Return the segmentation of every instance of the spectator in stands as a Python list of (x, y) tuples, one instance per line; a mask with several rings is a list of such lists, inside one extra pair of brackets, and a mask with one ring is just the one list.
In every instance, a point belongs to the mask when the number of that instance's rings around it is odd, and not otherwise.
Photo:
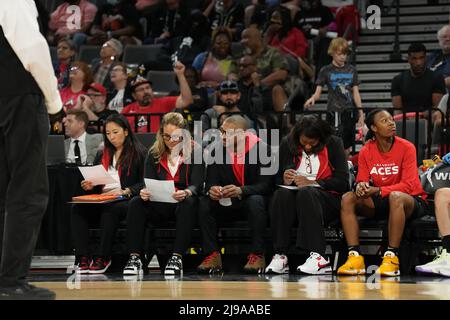
[(212, 150), (211, 157), (217, 157), (219, 152), (223, 154), (223, 160), (221, 164), (217, 163), (208, 164), (205, 185), (205, 189), (207, 196), (200, 199), (199, 210), (199, 225), (202, 233), (204, 253), (206, 257), (196, 270), (200, 272), (211, 273), (222, 269), (222, 262), (216, 237), (218, 225), (226, 221), (247, 220), (251, 231), (252, 242), (248, 261), (244, 268), (245, 272), (254, 273), (263, 273), (265, 268), (264, 247), (263, 236), (267, 222), (267, 212), (266, 208), (267, 198), (271, 191), (272, 178), (262, 172), (262, 165), (260, 159), (255, 150), (267, 150), (260, 138), (250, 132), (244, 132), (247, 128), (247, 122), (242, 116), (234, 115), (225, 119), (220, 129), (222, 134), (222, 141), (217, 141), (220, 145)]
[[(442, 238), (442, 244), (443, 248), (440, 254), (436, 256), (433, 261), (423, 265), (416, 266), (415, 270), (422, 273), (428, 273), (442, 275), (450, 278), (450, 187), (445, 187), (437, 190), (434, 197), (435, 214), (440, 234)], [(443, 161), (446, 165), (450, 165), (450, 152), (447, 155), (443, 157)]]
[[(83, 37), (79, 38), (78, 33), (87, 33), (93, 22), (98, 8), (88, 0), (66, 0), (56, 8), (56, 10), (51, 14), (49, 24), (49, 32), (47, 35), (48, 44), (54, 45), (58, 43), (61, 38), (72, 37), (76, 47), (78, 48), (83, 42)], [(71, 6), (77, 6), (79, 10), (70, 9)], [(74, 18), (74, 14), (80, 15), (82, 16)], [(80, 26), (76, 25), (79, 20)]]
[(331, 59), (327, 53), (331, 39), (327, 38), (326, 34), (328, 30), (328, 26), (335, 20), (331, 11), (328, 7), (322, 5), (321, 0), (302, 0), (301, 5), (301, 9), (297, 14), (294, 20), (294, 24), (302, 31), (307, 39), (313, 40), (314, 44), (314, 64), (319, 71), (324, 66), (330, 63)]
[(73, 41), (64, 38), (58, 41), (57, 48), (57, 61), (53, 61), (53, 66), (55, 71), (55, 75), (58, 80), (58, 87), (59, 89), (63, 88), (67, 86), (69, 82), (69, 71), (77, 53), (77, 50)]
[(102, 136), (99, 134), (90, 134), (86, 133), (89, 121), (87, 114), (83, 111), (74, 109), (68, 111), (66, 116), (63, 120), (66, 136), (68, 137), (65, 141), (65, 145), (66, 163), (74, 163), (79, 166), (84, 165), (91, 165), (93, 164), (99, 147), (102, 142)]
[[(208, 106), (208, 92), (206, 88), (199, 85), (200, 81), (200, 76), (196, 69), (192, 66), (186, 66), (184, 74), (187, 82), (191, 90), (192, 95), (193, 99), (193, 103), (186, 108), (184, 112), (202, 112), (206, 110)], [(168, 96), (179, 96), (181, 91), (177, 90), (176, 91), (170, 92)], [(175, 80), (179, 87), (179, 84), (177, 77)]]
[(271, 17), (264, 34), (266, 43), (271, 46), (278, 48), (285, 54), (292, 54), (296, 57), (301, 57), (305, 58), (308, 45), (306, 38), (300, 30), (292, 26), (292, 23), (290, 13), (288, 9), (280, 5), (274, 8), (272, 11)]
[(110, 39), (103, 44), (100, 50), (100, 58), (92, 60), (92, 69), (93, 73), (94, 81), (99, 83), (105, 86), (109, 91), (113, 91), (113, 85), (111, 82), (111, 70), (115, 62), (119, 60), (121, 55), (123, 51), (123, 47), (120, 41), (116, 39)]
[[(241, 113), (242, 111), (238, 106), (241, 96), (237, 82), (233, 80), (224, 80), (220, 85), (217, 92), (217, 97), (218, 101), (217, 104), (210, 108), (205, 111), (206, 116), (202, 116), (202, 129), (206, 130), (210, 128), (218, 128), (223, 120), (224, 116), (229, 116), (228, 112), (229, 113)], [(245, 116), (247, 123), (247, 127), (252, 127), (252, 122), (249, 118)]]
[(231, 49), (231, 43), (232, 41), (231, 34), (227, 28), (219, 28), (214, 30), (212, 39), (211, 50), (207, 52), (200, 53), (195, 59), (192, 66), (199, 72), (201, 79), (200, 85), (206, 87), (215, 89), (222, 81), (226, 80), (228, 75), (232, 72), (236, 73), (236, 67), (234, 63), (234, 58)]
[(173, 181), (176, 190), (171, 196), (177, 203), (165, 203), (152, 200), (152, 194), (142, 185), (139, 197), (135, 197), (130, 203), (127, 220), (128, 230), (127, 234), (130, 257), (123, 270), (124, 275), (138, 275), (143, 273), (142, 257), (144, 256), (145, 232), (148, 221), (155, 226), (168, 221), (175, 221), (176, 229), (176, 235), (171, 258), (167, 262), (164, 273), (166, 275), (181, 275), (183, 271), (182, 256), (186, 251), (190, 243), (192, 231), (195, 225), (198, 202), (198, 197), (202, 191), (204, 179), (204, 165), (195, 163), (193, 155), (195, 146), (187, 139), (191, 135), (186, 135), (187, 123), (181, 114), (172, 112), (164, 116), (157, 134), (156, 139), (146, 158), (144, 176), (147, 179), (167, 181)]
[[(155, 98), (154, 93), (151, 86), (151, 82), (139, 75), (131, 83), (132, 96), (137, 101), (123, 108), (122, 113), (127, 115), (132, 113), (147, 114), (155, 113), (159, 114), (166, 113), (175, 109), (182, 109), (187, 107), (193, 103), (192, 93), (184, 75), (185, 67), (179, 60), (174, 67), (180, 87), (180, 95), (177, 97), (169, 97)], [(139, 117), (129, 116), (127, 117), (133, 129), (138, 132), (157, 132), (159, 127), (160, 116), (153, 116), (149, 117), (144, 115), (137, 116)]]
[(114, 87), (113, 91), (109, 95), (107, 100), (108, 102), (108, 109), (116, 111), (120, 113), (125, 106), (133, 102), (133, 98), (128, 87), (128, 80), (127, 65), (123, 63), (119, 62), (115, 62), (111, 69), (110, 76), (110, 81)]
[(65, 110), (69, 110), (75, 106), (78, 100), (78, 96), (85, 94), (88, 87), (93, 81), (92, 72), (88, 65), (86, 63), (79, 61), (73, 62), (69, 71), (69, 82), (67, 86), (59, 90), (63, 104)]
[(271, 88), (273, 107), (275, 111), (283, 111), (287, 98), (287, 94), (283, 86), (288, 76), (289, 67), (286, 59), (278, 49), (265, 45), (263, 41), (262, 35), (260, 30), (251, 27), (244, 30), (242, 34), (242, 38), (241, 42), (250, 52), (256, 63), (257, 71), (261, 76), (261, 84), (262, 84)]
[(172, 70), (174, 56), (186, 66), (192, 65), (197, 55), (209, 49), (211, 40), (210, 38), (211, 34), (209, 30), (208, 21), (199, 9), (193, 10), (187, 20), (189, 20), (189, 27), (183, 28), (182, 33), (179, 35), (171, 38), (160, 50), (155, 60), (144, 61), (145, 68), (149, 70)]
[(400, 275), (398, 252), (406, 220), (410, 219), (419, 218), (427, 213), (428, 209), (427, 197), (420, 183), (417, 168), (416, 149), (414, 145), (406, 140), (395, 136), (396, 132), (394, 119), (390, 113), (382, 109), (375, 109), (368, 114), (366, 121), (369, 131), (366, 137), (368, 141), (361, 150), (359, 155), (356, 191), (348, 192), (343, 196), (341, 204), (341, 220), (348, 247), (348, 260), (338, 270), (338, 275), (352, 275), (365, 274), (364, 258), (360, 255), (359, 240), (359, 228), (357, 214), (372, 219), (388, 219), (388, 246), (383, 256), (383, 261), (376, 273), (383, 276), (396, 276)]
[(392, 79), (391, 89), (392, 103), (394, 107), (404, 112), (423, 112), (429, 110), (438, 106), (443, 96), (446, 92), (445, 84), (442, 75), (433, 72), (426, 68), (425, 59), (426, 61), (426, 47), (421, 43), (412, 43), (408, 49), (408, 62), (411, 69), (403, 71)]
[[(114, 114), (107, 118), (103, 135), (105, 143), (104, 149), (97, 154), (94, 164), (103, 166), (116, 182), (95, 187), (92, 182), (88, 180), (81, 181), (81, 186), (87, 193), (120, 196), (129, 199), (139, 194), (144, 170), (145, 149), (135, 137), (124, 115)], [(112, 247), (116, 231), (120, 222), (126, 218), (129, 205), (129, 201), (120, 201), (102, 205), (96, 204), (91, 205), (81, 204), (72, 205), (71, 218), (71, 225), (76, 257), (75, 263), (77, 273), (86, 273), (97, 274), (106, 272), (111, 264)], [(100, 219), (100, 244), (96, 256), (91, 256), (88, 247), (89, 241), (89, 225), (95, 221), (97, 225)]]
[(238, 102), (238, 106), (239, 110), (247, 114), (254, 113), (261, 113), (264, 111), (274, 110), (271, 104), (271, 92), (270, 88), (261, 84), (261, 77), (257, 70), (255, 61), (251, 55), (245, 55), (239, 59), (239, 75), (238, 86), (241, 96)]
[(244, 8), (243, 4), (238, 1), (234, 0), (225, 0), (219, 1), (211, 0), (208, 5), (205, 9), (203, 14), (208, 17), (211, 23), (211, 30), (214, 30), (219, 27), (225, 27), (231, 30), (232, 38), (235, 42), (239, 40), (243, 29), (244, 29)]
[(252, 4), (247, 6), (245, 9), (245, 27), (255, 26), (262, 29), (269, 19), (270, 20), (271, 9), (276, 6), (280, 5), (288, 9), (290, 13), (291, 21), (293, 21), (297, 13), (300, 9), (301, 0), (280, 0), (282, 1), (274, 0), (252, 0)]
[[(328, 97), (327, 110), (333, 112), (339, 112), (341, 118), (339, 123), (343, 125), (343, 133), (342, 137), (345, 149), (350, 153), (350, 147), (353, 145), (355, 136), (355, 124), (358, 120), (358, 127), (364, 126), (364, 115), (359, 89), (359, 81), (357, 71), (355, 67), (347, 62), (347, 58), (349, 51), (349, 47), (347, 41), (342, 38), (334, 38), (331, 43), (327, 53), (333, 58), (332, 63), (323, 67), (320, 71), (316, 81), (316, 92), (304, 103), (304, 108), (311, 108), (320, 97), (324, 85), (328, 86)], [(356, 106), (359, 110), (352, 109)]]
[(90, 31), (90, 35), (86, 36), (84, 40), (88, 45), (102, 45), (108, 40), (114, 38), (119, 40), (124, 46), (128, 44), (141, 44), (141, 30), (139, 22), (139, 14), (134, 5), (133, 0), (110, 0), (99, 8), (94, 20), (93, 25)]
[(450, 25), (444, 25), (437, 33), (437, 38), (441, 49), (433, 52), (427, 57), (426, 67), (432, 71), (437, 75), (440, 75), (444, 78), (446, 87), (447, 87), (447, 92), (449, 92), (450, 84)]
[(99, 126), (103, 126), (106, 120), (110, 115), (119, 113), (115, 110), (110, 110), (106, 108), (107, 91), (101, 84), (97, 83), (91, 83), (88, 88), (86, 95), (79, 96), (77, 104), (74, 108), (85, 112), (88, 116), (89, 121), (97, 121)]
[(296, 246), (311, 253), (305, 263), (297, 267), (297, 272), (309, 274), (331, 274), (332, 268), (330, 261), (325, 255), (326, 247), (324, 228), (329, 223), (339, 219), (341, 198), (342, 194), (349, 190), (349, 178), (348, 167), (342, 141), (336, 136), (332, 135), (333, 129), (327, 122), (314, 115), (305, 115), (294, 127), (287, 138), (283, 139), (279, 153), (279, 169), (276, 179), (276, 184), (281, 186), (298, 187), (294, 190), (281, 187), (274, 193), (270, 213), (275, 254), (265, 273), (289, 273), (287, 254), (289, 250), (290, 230), (293, 226), (297, 226), (297, 237)]
[(186, 29), (189, 29), (189, 15), (190, 15), (187, 1), (175, 0), (162, 0), (157, 10), (153, 10), (151, 14), (144, 17), (147, 19), (148, 27), (148, 38), (144, 40), (144, 44), (159, 44), (157, 43), (165, 44), (172, 38), (182, 35)]

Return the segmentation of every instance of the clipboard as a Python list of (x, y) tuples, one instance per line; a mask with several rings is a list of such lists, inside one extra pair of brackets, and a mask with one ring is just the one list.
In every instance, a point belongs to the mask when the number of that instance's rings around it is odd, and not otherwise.
[(87, 195), (72, 197), (72, 201), (67, 202), (67, 203), (76, 204), (103, 204), (115, 202), (120, 201), (126, 200), (129, 198), (122, 196), (105, 195), (99, 194), (90, 194), (88, 195)]

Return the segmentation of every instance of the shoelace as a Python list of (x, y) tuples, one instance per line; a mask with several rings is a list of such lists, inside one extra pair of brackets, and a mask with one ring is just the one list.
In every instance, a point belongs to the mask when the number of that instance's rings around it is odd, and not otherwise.
[(140, 266), (139, 259), (138, 257), (134, 256), (130, 257), (130, 258), (127, 263), (126, 268), (138, 267)]
[(173, 256), (169, 259), (168, 266), (174, 266), (180, 269), (181, 267), (181, 259), (177, 257)]
[(104, 264), (104, 259), (99, 257), (100, 258), (96, 258), (94, 262), (94, 265), (99, 265), (103, 266)]

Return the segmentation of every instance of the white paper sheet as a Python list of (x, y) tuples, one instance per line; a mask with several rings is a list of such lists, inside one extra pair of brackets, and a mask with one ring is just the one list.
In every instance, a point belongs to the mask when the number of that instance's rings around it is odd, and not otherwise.
[(103, 165), (99, 165), (95, 166), (83, 167), (78, 167), (84, 178), (84, 180), (87, 180), (92, 182), (94, 186), (99, 185), (103, 185), (107, 184), (118, 183), (104, 168)]
[(170, 203), (178, 203), (172, 196), (175, 191), (174, 181), (157, 180), (144, 178), (146, 187), (150, 194), (150, 201)]

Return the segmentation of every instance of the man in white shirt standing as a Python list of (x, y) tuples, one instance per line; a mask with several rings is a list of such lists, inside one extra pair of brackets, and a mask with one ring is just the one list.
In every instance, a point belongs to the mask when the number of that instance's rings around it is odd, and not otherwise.
[(72, 109), (68, 111), (64, 121), (65, 132), (68, 137), (65, 141), (66, 163), (74, 163), (80, 166), (83, 165), (91, 165), (93, 164), (100, 145), (103, 140), (103, 136), (100, 134), (88, 134), (86, 130), (89, 122), (87, 113), (83, 111), (75, 109)]
[(55, 293), (49, 290), (29, 285), (26, 279), (39, 232), (40, 226), (48, 201), (48, 182), (46, 166), (46, 149), (49, 130), (49, 115), (61, 114), (62, 105), (57, 86), (57, 80), (54, 75), (48, 45), (39, 30), (37, 9), (33, 0), (17, 0), (13, 1), (2, 1), (0, 8), (0, 74), (4, 75), (0, 80), (0, 251), (0, 299), (55, 299)]

